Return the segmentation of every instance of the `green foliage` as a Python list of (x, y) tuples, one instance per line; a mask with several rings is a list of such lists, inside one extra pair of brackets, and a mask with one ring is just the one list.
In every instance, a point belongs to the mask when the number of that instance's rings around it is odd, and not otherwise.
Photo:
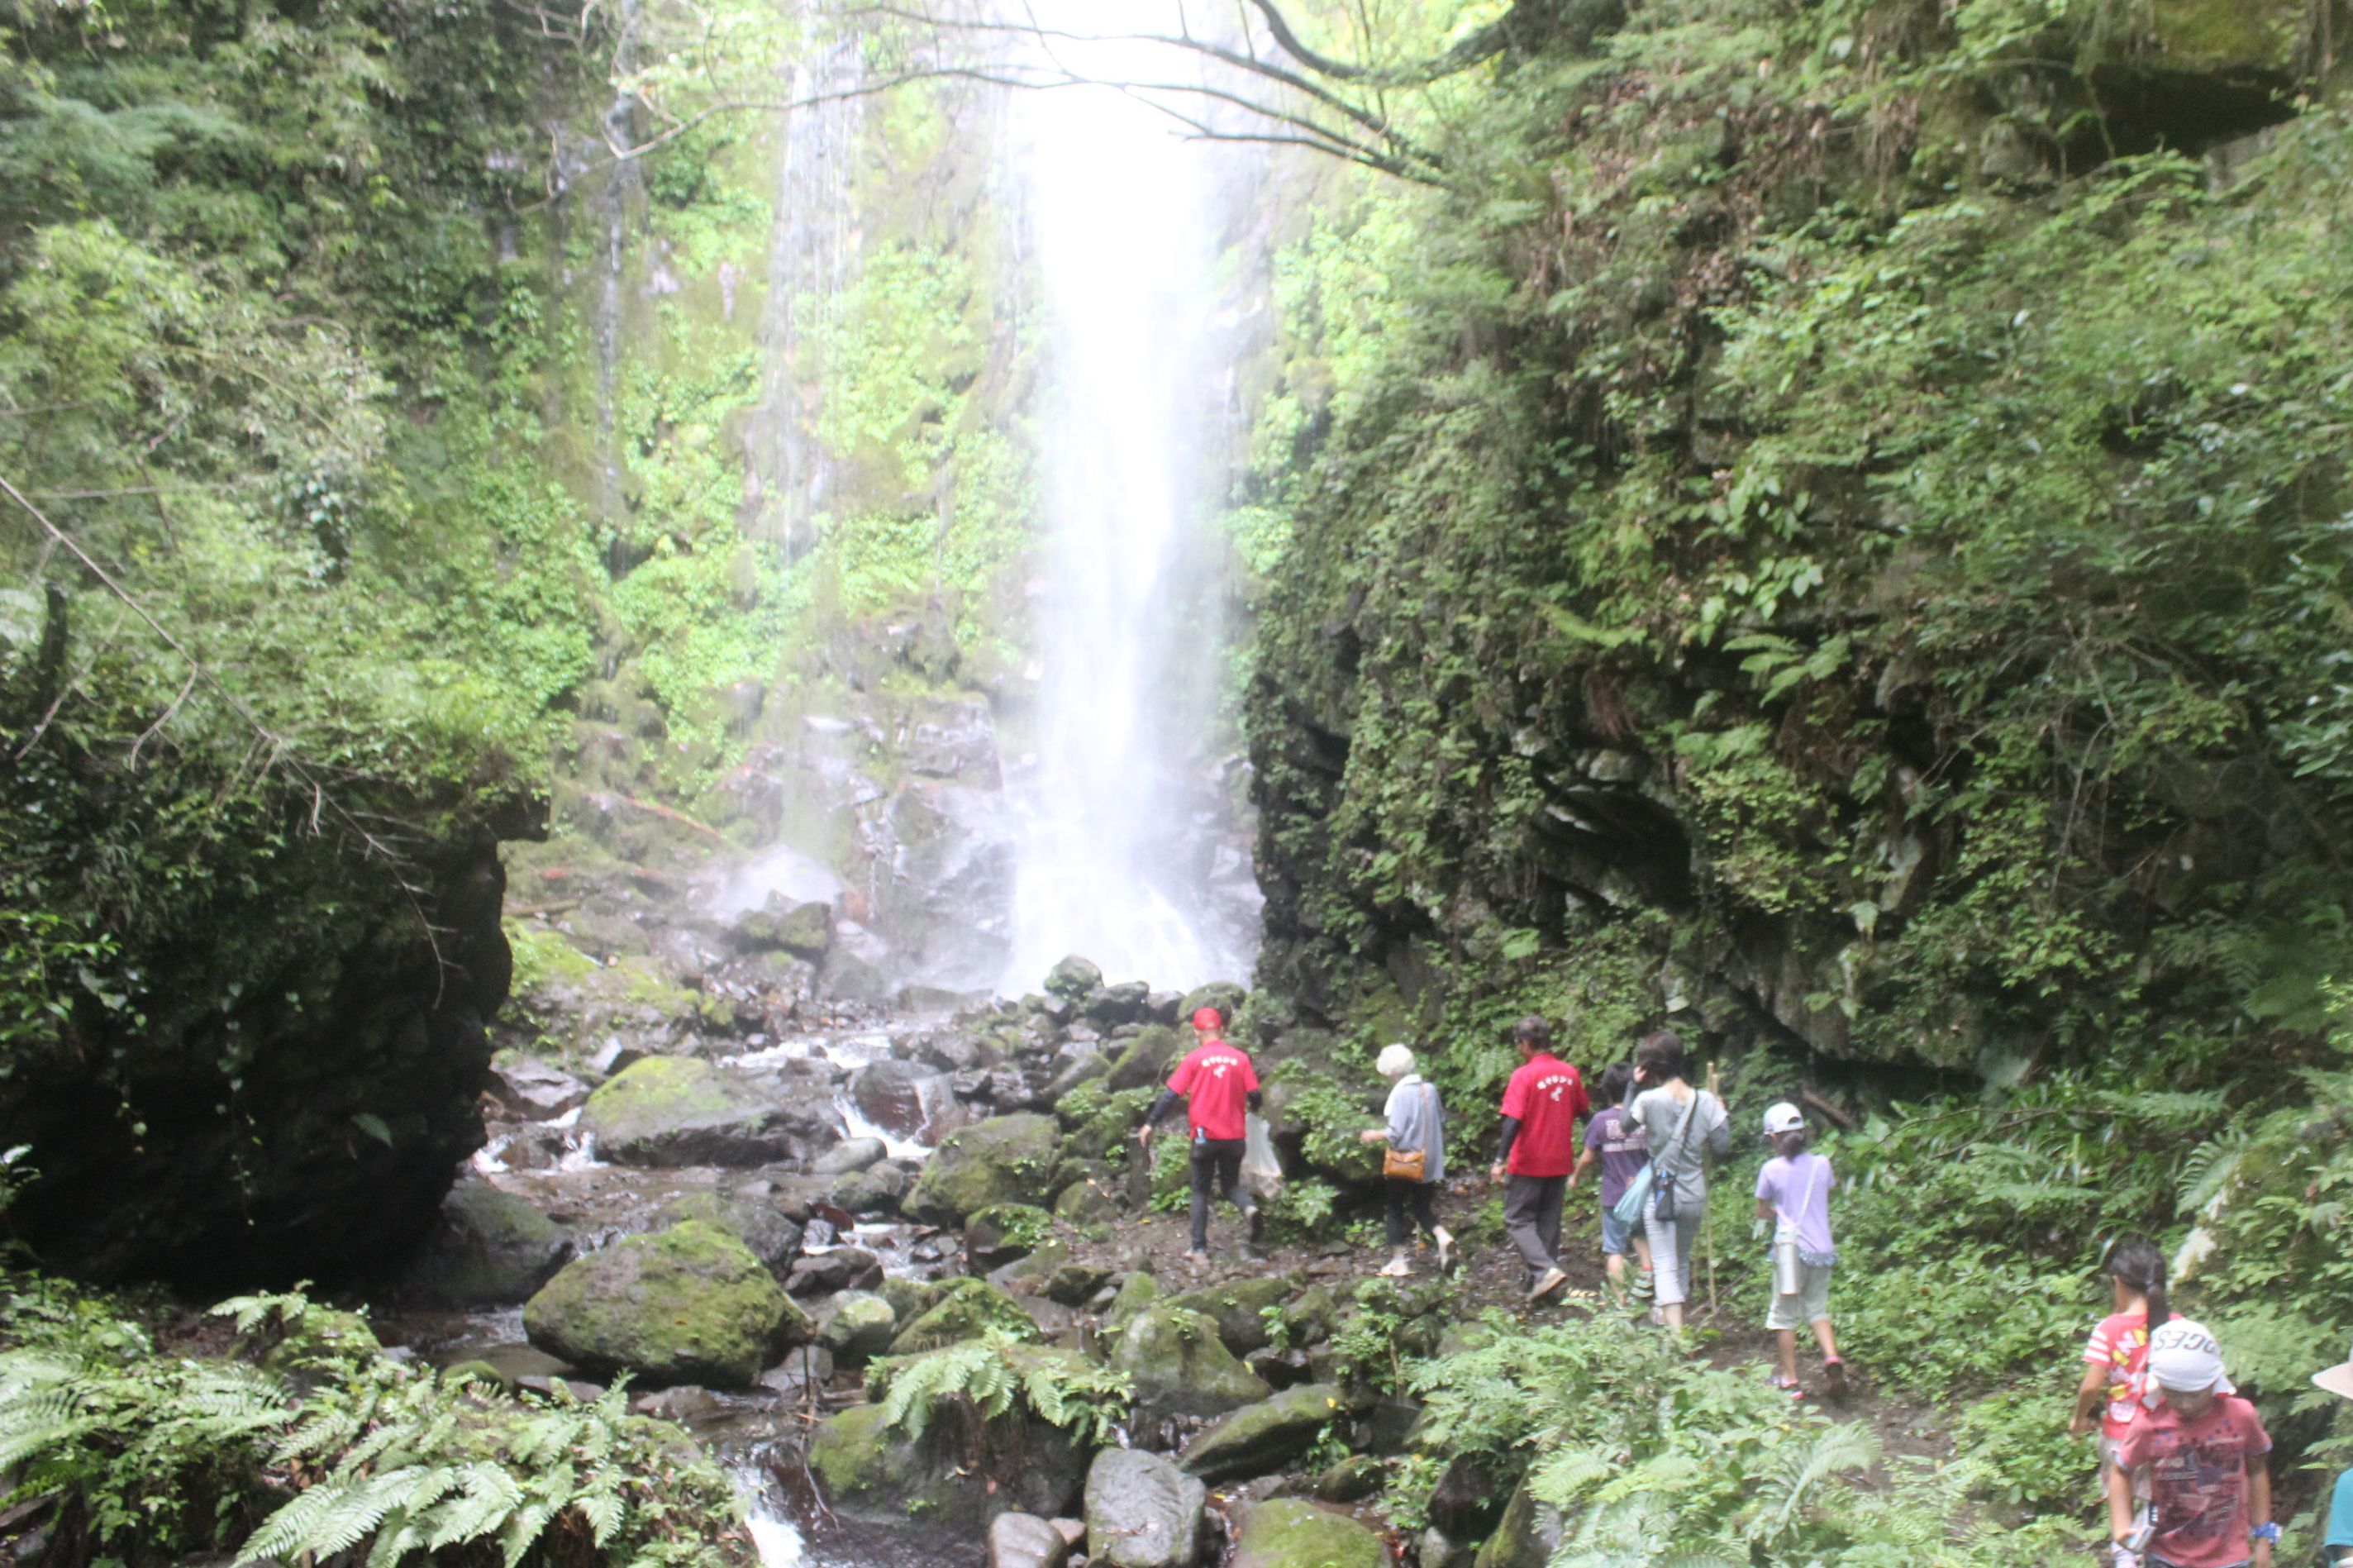
[[(433, 1551), (479, 1542), (508, 1564), (669, 1563), (710, 1568), (750, 1560), (742, 1532), (713, 1522), (736, 1517), (727, 1481), (665, 1428), (629, 1416), (623, 1385), (587, 1404), (563, 1395), (514, 1397), (376, 1355), (371, 1342), (306, 1360), (303, 1393), (248, 1361), (161, 1353), (148, 1328), (70, 1288), (24, 1279), (7, 1314), (13, 1349), (0, 1354), (0, 1453), (16, 1472), (18, 1498), (56, 1494), (94, 1542), (148, 1563), (159, 1552), (223, 1549), (243, 1563), (364, 1548), (367, 1563), (389, 1565)], [(297, 1293), (240, 1298), (217, 1308), (257, 1346), (323, 1314)]]
[(990, 1330), (980, 1336), (916, 1356), (888, 1358), (874, 1362), (868, 1372), (869, 1393), (881, 1403), (885, 1424), (919, 1438), (943, 1408), (953, 1409), (976, 1423), (992, 1423), (1009, 1416), (1031, 1416), (1069, 1431), (1083, 1445), (1109, 1444), (1131, 1405), (1134, 1390), (1128, 1376), (1074, 1353), (1027, 1343), (1001, 1330)]

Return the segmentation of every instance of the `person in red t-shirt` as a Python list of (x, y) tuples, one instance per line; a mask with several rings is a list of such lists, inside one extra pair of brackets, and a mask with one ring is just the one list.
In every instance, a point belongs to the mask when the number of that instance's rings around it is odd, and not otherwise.
[[(2147, 1389), (2120, 1443), (2106, 1485), (2116, 1568), (2271, 1568), (2279, 1530), (2274, 1519), (2267, 1458), (2272, 1444), (2252, 1404), (2237, 1395), (2225, 1372), (2219, 1344), (2202, 1325), (2177, 1317), (2152, 1332), (2147, 1354)], [(2135, 1526), (2132, 1476), (2147, 1470), (2152, 1513), (2147, 1526)]]
[(1557, 1264), (1556, 1254), (1567, 1180), (1577, 1161), (1577, 1124), (1589, 1109), (1589, 1100), (1577, 1070), (1551, 1054), (1551, 1028), (1542, 1017), (1528, 1016), (1514, 1023), (1512, 1037), (1524, 1060), (1507, 1082), (1502, 1101), (1501, 1141), (1490, 1178), (1505, 1183), (1504, 1219), (1507, 1234), (1530, 1269), (1529, 1301), (1538, 1300), (1565, 1283), (1567, 1276)]
[(2110, 1249), (2104, 1267), (2111, 1277), (2114, 1310), (2095, 1327), (2083, 1357), (2085, 1367), (2070, 1430), (2079, 1435), (2099, 1430), (2098, 1454), (2103, 1488), (2126, 1430), (2140, 1405), (2150, 1331), (2168, 1321), (2166, 1262), (2156, 1244), (2142, 1235), (2120, 1237)]
[(1192, 1017), (1198, 1045), (1183, 1059), (1136, 1134), (1147, 1150), (1155, 1127), (1182, 1098), (1187, 1105), (1191, 1150), (1191, 1246), (1187, 1258), (1197, 1265), (1208, 1261), (1207, 1235), (1212, 1182), (1241, 1211), (1250, 1243), (1257, 1244), (1262, 1230), (1262, 1212), (1240, 1188), (1240, 1170), (1245, 1148), (1246, 1112), (1260, 1109), (1262, 1095), (1250, 1055), (1222, 1040), (1224, 1018), (1218, 1007), (1199, 1008)]

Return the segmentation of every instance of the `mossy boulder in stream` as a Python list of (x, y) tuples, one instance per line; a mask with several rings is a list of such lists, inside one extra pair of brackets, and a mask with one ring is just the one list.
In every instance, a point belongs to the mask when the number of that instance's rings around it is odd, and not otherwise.
[(968, 1215), (993, 1205), (1030, 1202), (1049, 1191), (1059, 1156), (1060, 1131), (1054, 1118), (1034, 1112), (992, 1118), (955, 1132), (944, 1139), (901, 1207), (907, 1215), (930, 1224), (960, 1225)]
[(1191, 1568), (1198, 1555), (1207, 1497), (1206, 1487), (1162, 1456), (1132, 1449), (1112, 1448), (1100, 1453), (1091, 1466), (1085, 1485), (1084, 1511), (1090, 1561), (1114, 1568)]
[(628, 1237), (568, 1265), (524, 1307), (524, 1327), (533, 1345), (600, 1376), (628, 1370), (649, 1383), (691, 1383), (726, 1387), (749, 1386), (786, 1343), (808, 1338), (814, 1327), (762, 1263), (739, 1239), (705, 1221), (689, 1221), (659, 1233)]
[(1049, 1518), (1065, 1516), (1078, 1503), (1087, 1457), (1065, 1432), (1041, 1421), (1008, 1416), (984, 1422), (941, 1408), (919, 1438), (887, 1425), (881, 1404), (852, 1406), (819, 1423), (811, 1437), (807, 1460), (834, 1511), (851, 1520), (904, 1525), (911, 1517), (965, 1538), (977, 1537), (996, 1514), (1009, 1509)]
[(1331, 1384), (1315, 1383), (1287, 1390), (1261, 1403), (1240, 1409), (1200, 1434), (1180, 1457), (1183, 1469), (1210, 1482), (1266, 1475), (1282, 1467), (1311, 1447), (1326, 1425), (1342, 1414), (1345, 1405), (1340, 1388)]
[(632, 1064), (594, 1092), (583, 1110), (580, 1128), (594, 1137), (599, 1154), (617, 1163), (646, 1166), (744, 1165), (798, 1159), (838, 1139), (841, 1127), (828, 1093), (811, 1088), (809, 1103), (787, 1105), (712, 1064), (692, 1057), (650, 1056)]
[(1110, 1358), (1111, 1365), (1134, 1380), (1137, 1420), (1145, 1425), (1189, 1416), (1218, 1416), (1268, 1398), (1270, 1386), (1243, 1367), (1220, 1339), (1215, 1320), (1203, 1314), (1170, 1304), (1150, 1307), (1137, 1314), (1120, 1335)]
[(1378, 1535), (1352, 1519), (1301, 1499), (1279, 1499), (1263, 1503), (1251, 1511), (1237, 1544), (1230, 1568), (1386, 1568), (1388, 1555)]
[(672, 1225), (692, 1220), (710, 1224), (741, 1240), (780, 1280), (788, 1275), (800, 1251), (804, 1228), (770, 1203), (752, 1201), (717, 1191), (684, 1193), (663, 1203), (657, 1216), (661, 1224)]
[(1039, 1330), (1030, 1317), (1009, 1295), (985, 1281), (967, 1277), (950, 1282), (936, 1301), (909, 1321), (889, 1346), (892, 1355), (901, 1356), (943, 1348), (997, 1329), (1022, 1338), (1034, 1338)]
[(538, 1290), (575, 1252), (575, 1237), (524, 1200), (476, 1178), (460, 1181), (443, 1202), (440, 1216), (403, 1283), (403, 1295), (418, 1305), (459, 1309), (522, 1303)]

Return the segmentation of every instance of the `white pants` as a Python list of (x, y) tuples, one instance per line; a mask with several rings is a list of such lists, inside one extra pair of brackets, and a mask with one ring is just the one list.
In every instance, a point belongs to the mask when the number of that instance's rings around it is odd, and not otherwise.
[(1662, 1307), (1681, 1305), (1686, 1301), (1691, 1283), (1690, 1265), (1693, 1249), (1704, 1222), (1705, 1205), (1704, 1198), (1695, 1203), (1679, 1203), (1662, 1215), (1656, 1204), (1645, 1204), (1642, 1221), (1651, 1249), (1655, 1286), (1655, 1303)]

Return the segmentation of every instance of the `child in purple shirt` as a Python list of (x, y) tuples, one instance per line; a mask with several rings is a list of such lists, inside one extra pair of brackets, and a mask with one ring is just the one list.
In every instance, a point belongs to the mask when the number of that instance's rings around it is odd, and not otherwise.
[(1756, 1192), (1758, 1220), (1774, 1222), (1774, 1246), (1793, 1241), (1798, 1254), (1797, 1288), (1783, 1294), (1777, 1281), (1767, 1326), (1778, 1334), (1780, 1370), (1771, 1381), (1794, 1397), (1802, 1392), (1797, 1371), (1796, 1330), (1801, 1321), (1810, 1324), (1823, 1357), (1823, 1371), (1834, 1393), (1843, 1388), (1843, 1364), (1837, 1351), (1828, 1303), (1831, 1269), (1835, 1255), (1829, 1218), (1829, 1198), (1836, 1179), (1826, 1158), (1807, 1152), (1808, 1137), (1802, 1114), (1796, 1106), (1783, 1101), (1765, 1113), (1766, 1135), (1776, 1154), (1760, 1171)]
[(1620, 1224), (1611, 1212), (1629, 1183), (1648, 1161), (1647, 1135), (1642, 1124), (1629, 1114), (1623, 1103), (1634, 1079), (1631, 1064), (1620, 1063), (1607, 1068), (1601, 1080), (1600, 1108), (1587, 1123), (1583, 1151), (1567, 1184), (1571, 1190), (1598, 1163), (1602, 1171), (1600, 1193), (1602, 1242), (1609, 1278), (1614, 1290), (1625, 1291), (1625, 1259), (1630, 1240), (1641, 1264), (1634, 1296), (1648, 1300), (1653, 1288), (1648, 1241), (1640, 1225)]

